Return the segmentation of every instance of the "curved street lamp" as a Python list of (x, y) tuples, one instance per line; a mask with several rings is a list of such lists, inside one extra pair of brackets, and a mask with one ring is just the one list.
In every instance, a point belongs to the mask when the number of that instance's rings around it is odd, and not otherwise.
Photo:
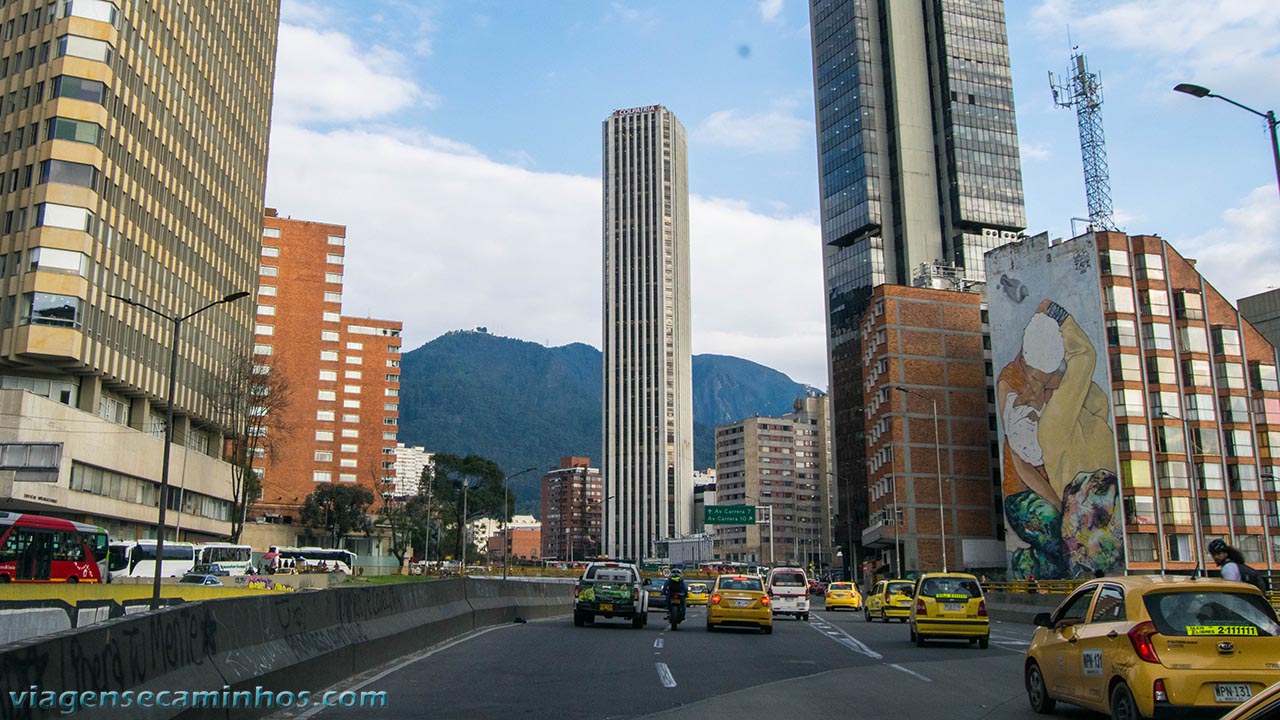
[(248, 291), (239, 291), (227, 295), (185, 315), (175, 316), (122, 296), (109, 294), (108, 297), (121, 301), (127, 305), (147, 311), (171, 322), (172, 326), (165, 430), (156, 544), (156, 558), (150, 609), (154, 611), (159, 608), (165, 527), (169, 485), (169, 470), (173, 432), (173, 421), (176, 385), (176, 373), (181, 325), (185, 321), (215, 306), (235, 301), (251, 295)]
[(511, 539), (509, 535), (509, 523), (510, 517), (508, 505), (509, 499), (508, 481), (513, 478), (518, 476), (536, 470), (536, 467), (530, 467), (511, 475), (504, 475), (503, 483), (504, 497), (503, 540), (503, 579), (506, 580), (508, 576), (508, 559), (512, 545)]
[(1274, 163), (1277, 177), (1277, 186), (1280, 191), (1280, 139), (1277, 135), (1277, 118), (1275, 112), (1271, 110), (1262, 112), (1223, 96), (1212, 93), (1208, 88), (1190, 83), (1181, 83), (1172, 88), (1176, 91), (1198, 98), (1203, 98), (1207, 97), (1220, 99), (1226, 102), (1263, 118), (1266, 122), (1270, 132)]

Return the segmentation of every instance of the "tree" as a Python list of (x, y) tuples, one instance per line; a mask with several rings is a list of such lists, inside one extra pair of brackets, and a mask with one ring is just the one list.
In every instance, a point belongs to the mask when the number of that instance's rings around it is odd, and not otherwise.
[(406, 555), (412, 555), (419, 546), (424, 548), (424, 554), (432, 524), (432, 515), (428, 497), (421, 492), (415, 495), (405, 497), (387, 496), (379, 512), (379, 521), (390, 530), (390, 553), (397, 558), (398, 563), (403, 565)]
[(280, 363), (265, 356), (244, 354), (228, 365), (224, 371), (214, 379), (215, 386), (209, 394), (213, 399), (216, 415), (227, 430), (227, 458), (232, 467), (232, 486), (231, 541), (238, 542), (243, 530), (248, 508), (261, 496), (262, 484), (254, 468), (255, 461), (261, 462), (271, 457), (290, 431), (287, 415), (291, 393), (285, 374), (281, 372)]
[(504, 492), (505, 473), (494, 461), (475, 455), (461, 456), (446, 454), (436, 454), (429, 472), (423, 472), (423, 494), (431, 498), (431, 508), (439, 519), (441, 532), (441, 547), (454, 547), (455, 557), (462, 557), (466, 534), (465, 529), (470, 520), (480, 517), (496, 517), (506, 521), (514, 505), (512, 494)]
[(373, 493), (366, 487), (354, 484), (325, 483), (318, 486), (305, 500), (300, 513), (301, 522), (308, 528), (322, 530), (332, 538), (332, 547), (338, 548), (341, 539), (356, 531), (369, 532), (372, 528), (365, 510), (374, 502)]

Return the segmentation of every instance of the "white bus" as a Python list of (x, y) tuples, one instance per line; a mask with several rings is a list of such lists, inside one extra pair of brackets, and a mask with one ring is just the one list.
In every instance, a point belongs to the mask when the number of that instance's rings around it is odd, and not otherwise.
[(216, 542), (196, 545), (196, 565), (216, 564), (223, 570), (228, 572), (230, 576), (242, 576), (248, 574), (252, 564), (252, 546)]
[[(113, 541), (109, 544), (108, 567), (111, 578), (126, 577), (155, 577), (156, 540), (139, 540), (137, 541)], [(188, 542), (170, 542), (166, 541), (163, 548), (164, 556), (161, 567), (161, 577), (183, 577), (195, 564), (195, 545)]]
[(330, 571), (351, 574), (356, 562), (356, 553), (347, 550), (306, 547), (278, 546), (269, 546), (269, 553), (279, 554), (272, 562), (272, 568), (277, 572), (288, 571), (285, 561), (291, 561), (294, 568), (299, 572), (307, 572)]

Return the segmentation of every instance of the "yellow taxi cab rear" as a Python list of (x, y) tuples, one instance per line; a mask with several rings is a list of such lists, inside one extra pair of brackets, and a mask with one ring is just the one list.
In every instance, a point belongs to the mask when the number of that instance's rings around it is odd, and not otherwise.
[(966, 573), (925, 573), (919, 578), (913, 591), (913, 601), (910, 611), (911, 640), (922, 648), (928, 639), (965, 639), (986, 649), (989, 642), (989, 619), (983, 593), (976, 577)]
[(742, 575), (722, 575), (717, 578), (708, 601), (706, 626), (708, 631), (721, 627), (742, 626), (759, 628), (766, 634), (772, 634), (773, 624), (770, 600), (765, 591), (763, 582), (758, 576)]
[(1156, 576), (1130, 576), (1094, 580), (1079, 587), (1053, 612), (1036, 616), (1037, 629), (1025, 658), (1024, 681), (1033, 710), (1047, 714), (1060, 700), (1123, 718), (1160, 717), (1189, 710), (1225, 710), (1250, 699), (1280, 680), (1280, 621), (1262, 593), (1249, 584), (1222, 580)]
[(862, 597), (854, 584), (849, 582), (836, 582), (830, 584), (826, 590), (824, 600), (824, 609), (831, 610), (846, 608), (853, 610), (861, 609), (863, 602)]
[(911, 608), (911, 601), (910, 594), (914, 585), (913, 581), (902, 579), (890, 579), (877, 582), (872, 591), (867, 596), (864, 603), (864, 619), (869, 622), (877, 618), (886, 622), (892, 618), (903, 622), (907, 621)]
[(710, 593), (710, 589), (706, 583), (696, 582), (688, 583), (687, 590), (687, 604), (691, 606), (694, 605), (707, 605)]

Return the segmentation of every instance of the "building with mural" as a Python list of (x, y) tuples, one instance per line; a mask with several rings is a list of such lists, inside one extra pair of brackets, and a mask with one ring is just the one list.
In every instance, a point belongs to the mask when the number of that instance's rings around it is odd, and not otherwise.
[(1218, 537), (1239, 548), (1254, 568), (1275, 568), (1280, 548), (1277, 467), (1280, 456), (1280, 389), (1277, 385), (1275, 348), (1195, 269), (1195, 264), (1158, 237), (1099, 231), (1052, 245), (1045, 234), (991, 251), (986, 257), (995, 390), (1010, 571), (1013, 577), (1059, 578), (1088, 576), (1096, 571), (1189, 573), (1213, 564), (1203, 549)]

